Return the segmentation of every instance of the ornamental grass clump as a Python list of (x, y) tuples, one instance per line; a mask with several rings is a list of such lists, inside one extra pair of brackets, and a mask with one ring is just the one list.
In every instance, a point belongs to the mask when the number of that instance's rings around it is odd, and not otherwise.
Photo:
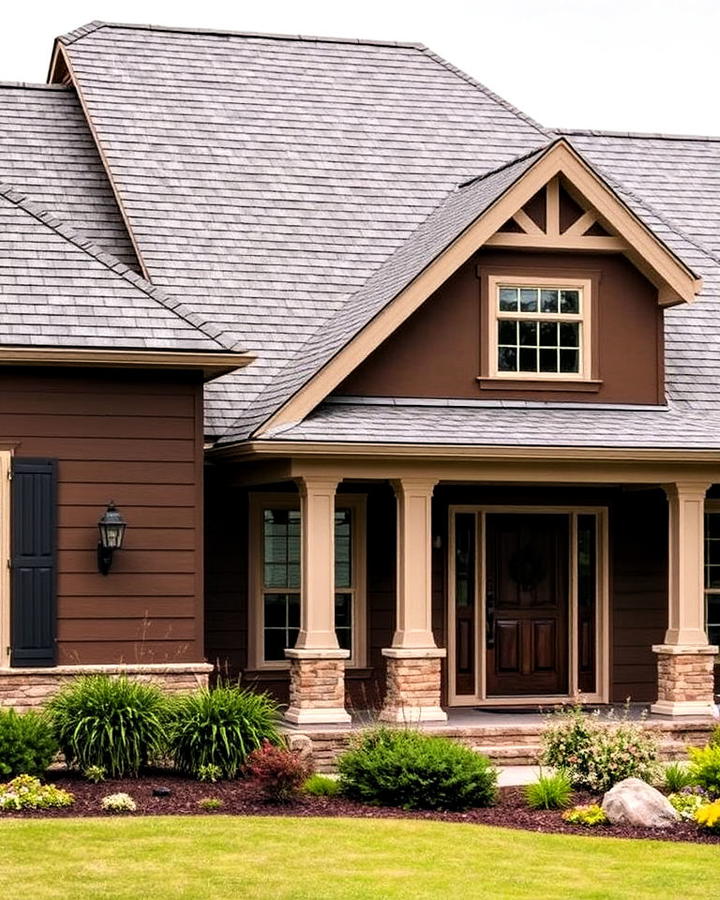
[(676, 762), (670, 764), (665, 768), (664, 775), (664, 787), (673, 794), (677, 794), (694, 784), (694, 779), (692, 774), (688, 768)]
[(212, 780), (207, 773), (212, 772), (214, 779), (233, 779), (239, 775), (248, 755), (267, 741), (272, 744), (281, 743), (278, 728), (280, 716), (278, 704), (269, 695), (228, 685), (220, 685), (212, 689), (201, 689), (193, 693), (171, 699), (167, 738), (169, 753), (177, 770), (192, 777)]
[(527, 785), (525, 789), (525, 797), (529, 807), (536, 810), (542, 810), (563, 809), (569, 806), (572, 796), (572, 786), (566, 773), (562, 770), (549, 775), (541, 774), (536, 782)]
[(73, 795), (51, 784), (43, 785), (38, 778), (26, 774), (22, 774), (5, 784), (0, 785), (0, 811), (37, 810), (70, 807), (74, 801)]
[(135, 777), (144, 766), (162, 752), (167, 700), (159, 689), (153, 685), (130, 680), (125, 677), (110, 677), (103, 674), (80, 678), (63, 688), (50, 702), (48, 707), (55, 733), (68, 765), (84, 771), (101, 766), (110, 778)]
[(366, 803), (412, 809), (453, 810), (460, 811), (475, 807), (488, 807), (496, 801), (497, 772), (487, 758), (447, 738), (427, 735), (413, 730), (379, 727), (365, 732), (356, 739), (352, 747), (338, 759), (341, 792), (350, 798)]
[(612, 710), (602, 722), (598, 713), (589, 716), (578, 706), (554, 714), (543, 735), (543, 752), (540, 763), (565, 771), (575, 789), (586, 789), (598, 793), (605, 792), (618, 782), (630, 777), (635, 777), (650, 782), (656, 780), (658, 771), (656, 740), (640, 724), (629, 721), (627, 708), (622, 719), (616, 719)]
[(0, 777), (12, 777), (22, 774), (37, 776), (43, 775), (57, 754), (59, 747), (46, 714), (32, 710), (20, 715), (13, 709), (0, 709)]

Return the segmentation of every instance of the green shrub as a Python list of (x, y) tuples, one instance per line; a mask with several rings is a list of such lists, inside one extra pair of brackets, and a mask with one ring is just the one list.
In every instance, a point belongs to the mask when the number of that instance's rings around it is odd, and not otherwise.
[(694, 782), (693, 776), (688, 768), (677, 763), (672, 763), (665, 768), (663, 785), (666, 789), (674, 794), (681, 792), (684, 789), (691, 786)]
[(563, 819), (568, 822), (574, 824), (580, 824), (591, 827), (608, 823), (608, 819), (605, 813), (599, 805), (594, 804), (588, 805), (579, 805), (563, 813)]
[(204, 689), (172, 699), (168, 732), (168, 748), (177, 770), (196, 778), (210, 766), (218, 767), (219, 777), (230, 779), (237, 777), (248, 755), (267, 741), (276, 745), (280, 740), (278, 729), (279, 715), (278, 704), (269, 695), (226, 685), (220, 685), (212, 689)]
[(704, 748), (689, 748), (688, 752), (691, 760), (689, 771), (693, 783), (705, 790), (711, 798), (720, 797), (720, 745), (710, 744)]
[(720, 724), (714, 728), (708, 741), (709, 745), (720, 746)]
[(74, 798), (72, 794), (53, 785), (43, 785), (38, 778), (23, 773), (8, 783), (0, 785), (0, 811), (15, 811), (27, 809), (44, 809), (68, 807), (73, 804)]
[(639, 725), (628, 720), (627, 713), (619, 721), (609, 712), (605, 723), (601, 722), (598, 714), (588, 715), (578, 706), (554, 715), (543, 735), (544, 749), (541, 764), (564, 770), (575, 788), (603, 792), (625, 778), (635, 777), (648, 781), (655, 780), (657, 771), (657, 746), (654, 737)]
[(224, 806), (223, 799), (211, 797), (205, 797), (207, 798), (202, 798), (197, 801), (197, 806), (204, 811), (216, 811), (220, 809)]
[(298, 752), (274, 745), (265, 740), (261, 746), (248, 755), (246, 763), (246, 771), (257, 782), (266, 801), (272, 803), (291, 803), (298, 799), (304, 784), (312, 772), (312, 763)]
[(22, 774), (43, 775), (56, 755), (59, 748), (46, 715), (32, 710), (20, 715), (13, 709), (0, 709), (0, 776), (13, 777)]
[(682, 820), (691, 821), (695, 820), (695, 814), (700, 807), (707, 804), (707, 798), (702, 793), (682, 792), (669, 794), (668, 800)]
[(50, 701), (49, 708), (55, 733), (68, 764), (85, 771), (92, 767), (102, 767), (110, 777), (135, 776), (162, 748), (166, 699), (157, 687), (122, 677), (114, 678), (102, 675), (80, 678), (66, 686)]
[(408, 809), (464, 810), (473, 807), (489, 806), (495, 801), (497, 773), (487, 758), (447, 738), (425, 735), (416, 731), (381, 727), (367, 731), (356, 739), (353, 746), (339, 758), (340, 787), (344, 794), (359, 801)]
[(563, 809), (569, 806), (572, 794), (572, 786), (566, 773), (561, 770), (551, 775), (545, 775), (541, 774), (536, 782), (527, 785), (525, 789), (525, 795), (528, 806), (532, 809), (541, 809), (545, 810), (558, 809)]
[(222, 778), (223, 772), (220, 766), (211, 763), (206, 765), (200, 765), (197, 770), (196, 775), (198, 781), (210, 783), (215, 783)]
[(304, 792), (313, 796), (324, 797), (332, 797), (340, 794), (340, 785), (338, 780), (321, 774), (313, 774), (304, 782), (303, 789)]

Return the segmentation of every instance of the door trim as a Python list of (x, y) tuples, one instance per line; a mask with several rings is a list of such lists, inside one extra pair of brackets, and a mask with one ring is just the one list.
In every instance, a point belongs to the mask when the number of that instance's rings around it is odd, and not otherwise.
[[(609, 637), (609, 567), (608, 508), (600, 506), (451, 505), (448, 509), (448, 575), (447, 594), (448, 650), (448, 706), (521, 706), (560, 703), (579, 697), (577, 664), (578, 656), (577, 516), (592, 513), (597, 519), (597, 554), (596, 590), (597, 604), (596, 644), (596, 692), (581, 694), (584, 702), (605, 703), (609, 701), (610, 642)], [(533, 514), (543, 515), (566, 514), (570, 516), (569, 574), (570, 600), (568, 612), (568, 693), (560, 695), (520, 695), (487, 697), (486, 688), (485, 615), (485, 518), (488, 513)], [(456, 513), (473, 513), (476, 517), (475, 613), (474, 618), (475, 634), (484, 638), (475, 642), (475, 695), (457, 695), (456, 690), (455, 544), (455, 517)]]

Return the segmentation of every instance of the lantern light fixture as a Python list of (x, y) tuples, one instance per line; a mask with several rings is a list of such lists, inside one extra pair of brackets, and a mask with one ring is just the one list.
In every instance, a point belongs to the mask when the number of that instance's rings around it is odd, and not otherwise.
[(112, 565), (113, 553), (122, 548), (126, 528), (127, 524), (116, 508), (115, 504), (111, 501), (98, 523), (100, 538), (97, 546), (98, 568), (99, 572), (104, 575), (108, 574)]

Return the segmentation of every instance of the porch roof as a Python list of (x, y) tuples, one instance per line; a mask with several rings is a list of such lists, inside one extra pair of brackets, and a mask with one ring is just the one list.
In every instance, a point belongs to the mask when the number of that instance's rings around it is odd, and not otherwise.
[(558, 404), (531, 402), (428, 400), (400, 398), (347, 398), (333, 398), (322, 405), (303, 421), (273, 434), (274, 442), (289, 441), (440, 445), (589, 447), (681, 449), (720, 449), (720, 409), (690, 410), (672, 406), (613, 406), (582, 404)]

